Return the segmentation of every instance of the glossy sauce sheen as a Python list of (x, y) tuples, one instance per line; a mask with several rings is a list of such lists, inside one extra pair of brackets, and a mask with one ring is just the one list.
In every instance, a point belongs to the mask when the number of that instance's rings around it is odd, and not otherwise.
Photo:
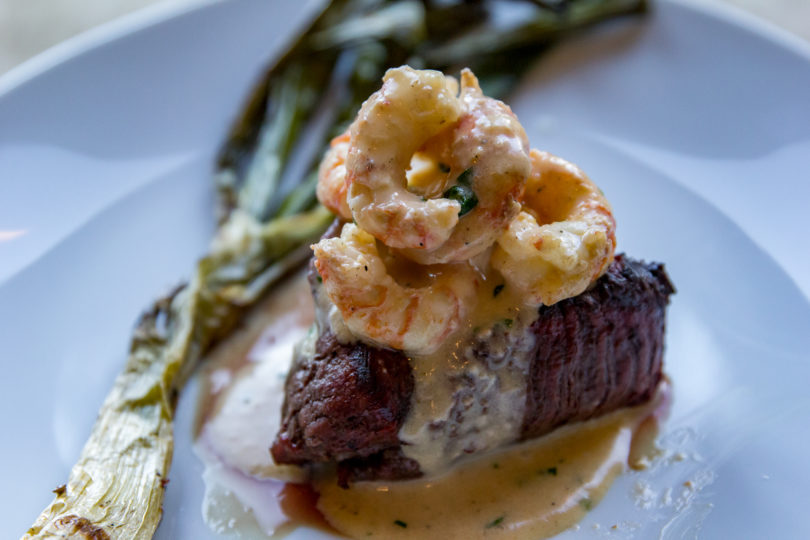
[[(552, 536), (577, 523), (602, 496), (614, 477), (626, 467), (635, 431), (656, 413), (665, 392), (659, 392), (658, 398), (648, 405), (622, 410), (585, 423), (564, 427), (545, 437), (465, 461), (442, 476), (388, 484), (360, 482), (347, 491), (338, 487), (329, 473), (313, 482), (320, 495), (316, 507), (339, 532), (351, 537), (470, 538), (542, 538)], [(241, 331), (212, 354), (203, 372), (197, 452), (205, 464), (206, 497), (203, 506), (206, 522), (218, 533), (273, 537), (285, 535), (295, 523), (324, 527), (314, 510), (312, 493), (283, 482), (304, 480), (303, 470), (273, 465), (268, 449), (279, 427), (284, 375), (292, 353), (291, 338), (302, 338), (314, 317), (308, 286), (302, 273), (290, 279), (253, 315)], [(513, 307), (516, 303), (507, 290), (492, 294), (498, 283), (490, 279), (483, 281), (480, 300), (489, 306), (477, 319), (470, 320), (466, 330), (471, 336), (492, 319), (511, 318), (511, 330), (520, 331), (525, 316)], [(510, 384), (516, 389), (503, 400), (515, 407), (516, 425), (506, 425), (497, 437), (469, 437), (490, 444), (516, 437), (526, 392), (518, 389), (522, 381), (518, 373)], [(435, 403), (413, 412), (410, 423), (436, 413)], [(434, 449), (451, 444), (443, 433), (433, 434)], [(471, 362), (453, 362), (456, 357), (444, 359), (453, 369), (462, 369)], [(416, 374), (424, 391), (430, 387), (425, 374)], [(447, 385), (439, 377), (433, 384)]]
[(303, 503), (307, 498), (284, 482), (305, 482), (307, 474), (298, 467), (275, 465), (268, 449), (279, 428), (285, 376), (290, 364), (294, 344), (304, 337), (313, 321), (314, 311), (305, 273), (301, 272), (287, 280), (249, 316), (243, 326), (210, 354), (198, 376), (201, 385), (195, 452), (204, 464), (205, 497), (202, 504), (205, 523), (214, 531), (221, 534), (235, 534), (249, 538), (269, 537), (289, 530), (293, 522), (298, 523), (312, 515), (312, 505)]
[[(667, 391), (665, 382), (656, 398), (647, 405), (618, 411), (594, 420), (561, 428), (547, 436), (480, 457), (460, 465), (442, 476), (394, 483), (359, 482), (346, 491), (337, 487), (331, 477), (322, 478), (315, 486), (322, 493), (317, 506), (335, 528), (353, 538), (423, 538), (462, 539), (489, 538), (530, 539), (548, 538), (578, 523), (602, 497), (615, 477), (626, 468), (637, 429), (665, 403)], [(636, 447), (633, 451), (637, 460), (647, 453)]]
[[(419, 462), (422, 472), (434, 475), (445, 470), (457, 460), (471, 453), (487, 452), (519, 439), (525, 409), (529, 361), (528, 354), (533, 344), (533, 336), (524, 330), (537, 318), (537, 310), (520, 308), (520, 300), (495, 272), (487, 268), (481, 275), (476, 308), (454, 338), (432, 355), (410, 357), (415, 383), (409, 414), (399, 434), (404, 455)], [(489, 340), (494, 333), (526, 336), (520, 346), (493, 354), (493, 358), (484, 360), (477, 358), (470, 346), (474, 339)]]

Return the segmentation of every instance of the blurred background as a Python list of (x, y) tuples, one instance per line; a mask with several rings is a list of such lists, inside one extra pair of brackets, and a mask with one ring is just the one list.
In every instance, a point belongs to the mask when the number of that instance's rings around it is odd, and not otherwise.
[[(189, 4), (188, 0), (0, 0), (0, 75), (31, 57), (64, 40), (103, 23), (145, 7), (157, 4)], [(691, 0), (695, 3), (732, 5), (774, 24), (810, 42), (810, 0)]]

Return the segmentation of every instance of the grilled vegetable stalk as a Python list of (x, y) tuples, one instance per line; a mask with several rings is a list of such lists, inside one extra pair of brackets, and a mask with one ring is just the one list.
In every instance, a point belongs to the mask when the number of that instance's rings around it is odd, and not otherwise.
[(160, 519), (164, 489), (171, 460), (173, 443), (172, 423), (178, 391), (201, 356), (232, 329), (246, 309), (265, 293), (272, 284), (287, 271), (300, 265), (309, 253), (308, 245), (318, 238), (331, 219), (331, 215), (321, 207), (307, 213), (278, 219), (262, 225), (243, 213), (233, 213), (215, 241), (212, 254), (201, 260), (191, 281), (159, 301), (142, 317), (133, 336), (129, 358), (102, 407), (92, 433), (70, 475), (67, 485), (57, 489), (55, 498), (25, 535), (25, 539), (56, 537), (103, 539), (112, 538), (151, 539)]
[[(221, 223), (235, 208), (241, 208), (261, 220), (274, 211), (274, 194), (293, 149), (293, 141), (304, 131), (327, 87), (337, 91), (335, 123), (325, 135), (323, 143), (341, 132), (353, 118), (363, 100), (376, 90), (386, 69), (407, 63), (415, 67), (452, 71), (468, 66), (476, 73), (486, 94), (500, 99), (505, 97), (519, 81), (521, 75), (545, 48), (570, 32), (611, 17), (642, 12), (647, 8), (647, 0), (528, 0), (540, 6), (525, 21), (506, 27), (490, 24), (497, 3), (491, 0), (431, 2), (416, 0), (333, 0), (311, 26), (267, 73), (253, 91), (249, 100), (235, 123), (219, 156), (217, 168), (218, 214)], [(350, 74), (343, 85), (335, 90), (331, 85), (341, 60)]]
[[(626, 14), (639, 13), (647, 9), (646, 2), (635, 0), (571, 0), (567, 2), (559, 2), (556, 10), (538, 9), (531, 18), (506, 30), (501, 28), (491, 27), (481, 28), (452, 40), (423, 49), (420, 53), (428, 65), (450, 66), (476, 64), (491, 58), (500, 56), (502, 60), (509, 60), (508, 56), (504, 57), (504, 53), (528, 48), (533, 50), (535, 58), (538, 51), (536, 47), (548, 44), (571, 31), (608, 18)], [(500, 70), (509, 71), (504, 65)]]
[[(578, 27), (600, 18), (644, 8), (645, 0), (531, 0), (554, 6), (517, 28), (483, 31), (493, 1), (429, 2), (414, 0), (333, 0), (279, 62), (267, 73), (236, 122), (219, 157), (216, 178), (220, 227), (210, 255), (199, 262), (191, 281), (157, 303), (142, 318), (133, 337), (129, 360), (103, 405), (93, 430), (65, 486), (58, 488), (54, 499), (23, 538), (151, 539), (160, 519), (164, 488), (173, 450), (172, 420), (178, 391), (205, 352), (235, 326), (244, 312), (264, 294), (278, 278), (309, 255), (307, 245), (321, 235), (331, 216), (321, 208), (301, 214), (314, 204), (314, 170), (287, 196), (281, 181), (301, 134), (306, 131), (315, 109), (335, 90), (333, 124), (323, 135), (324, 142), (343, 130), (363, 101), (376, 88), (385, 69), (408, 62), (420, 67), (448, 70), (464, 64), (475, 69), (488, 92), (500, 97), (511, 89), (530, 60), (563, 30)], [(343, 86), (333, 87), (344, 69)]]
[(256, 219), (265, 220), (274, 212), (274, 206), (280, 199), (277, 195), (277, 188), (296, 143), (323, 97), (341, 50), (337, 47), (329, 47), (314, 51), (310, 45), (311, 36), (337, 26), (343, 21), (353, 19), (356, 15), (379, 7), (384, 0), (333, 0), (278, 61), (268, 71), (254, 89), (249, 100), (235, 121), (227, 140), (219, 154), (215, 182), (218, 194), (217, 213), (219, 222), (223, 223), (231, 212), (238, 208), (249, 213)]
[[(264, 76), (254, 89), (245, 107), (235, 122), (218, 158), (215, 182), (218, 194), (217, 213), (221, 224), (234, 209), (242, 209), (262, 221), (274, 212), (279, 184), (296, 142), (313, 119), (315, 112), (329, 90), (338, 90), (342, 97), (333, 105), (337, 110), (336, 118), (340, 125), (353, 116), (360, 104), (374, 89), (384, 68), (390, 64), (403, 62), (422, 36), (424, 10), (418, 0), (333, 0), (279, 61)], [(333, 88), (334, 79), (346, 74), (336, 74), (335, 69), (342, 57), (344, 71), (352, 72), (349, 88)], [(337, 132), (335, 127), (323, 135), (323, 144)], [(356, 82), (361, 79), (367, 83), (361, 87)]]

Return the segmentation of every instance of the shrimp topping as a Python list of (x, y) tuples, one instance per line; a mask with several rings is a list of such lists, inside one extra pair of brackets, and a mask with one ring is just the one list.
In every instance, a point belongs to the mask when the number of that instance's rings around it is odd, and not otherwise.
[(596, 185), (576, 166), (549, 153), (531, 150), (532, 172), (526, 184), (522, 211), (499, 238), (491, 258), (492, 265), (499, 270), (507, 281), (525, 293), (528, 305), (549, 305), (581, 293), (606, 270), (613, 259), (615, 244), (615, 221), (609, 204)]
[(390, 275), (378, 251), (374, 237), (353, 224), (347, 224), (342, 227), (341, 236), (322, 240), (313, 247), (316, 259), (315, 264), (329, 297), (339, 310), (349, 330), (374, 344), (408, 351), (414, 354), (429, 354), (438, 349), (448, 336), (459, 327), (467, 310), (473, 306), (478, 276), (468, 264), (446, 265), (453, 268), (437, 268), (432, 274), (429, 285), (419, 288), (401, 285)]
[(351, 220), (352, 216), (346, 198), (347, 193), (346, 172), (345, 162), (348, 152), (350, 137), (348, 131), (332, 140), (329, 148), (320, 164), (318, 174), (318, 182), (316, 188), (316, 194), (320, 202), (327, 208), (344, 219)]
[(322, 240), (312, 247), (325, 292), (354, 336), (375, 345), (399, 349), (418, 356), (432, 354), (460, 328), (469, 326), (469, 319), (489, 272), (500, 272), (528, 306), (549, 305), (581, 293), (609, 267), (615, 248), (615, 225), (610, 206), (596, 186), (576, 166), (548, 153), (528, 149), (527, 135), (507, 105), (484, 96), (472, 71), (462, 70), (460, 83), (435, 71), (416, 71), (406, 66), (386, 71), (382, 87), (366, 101), (347, 132), (333, 140), (319, 170), (318, 200), (349, 223), (343, 226), (340, 236)]
[[(404, 256), (422, 264), (432, 264), (465, 261), (490, 247), (520, 210), (518, 199), (530, 170), (527, 139), (523, 129), (509, 108), (501, 102), (484, 96), (474, 75), (468, 70), (462, 71), (460, 95), (456, 95), (456, 81), (435, 71), (416, 71), (407, 66), (387, 71), (382, 88), (365, 102), (350, 129), (351, 136), (345, 164), (348, 188), (348, 204), (353, 218), (360, 227), (390, 247), (399, 249)], [(420, 151), (436, 158), (444, 171), (437, 185), (424, 187), (423, 196), (408, 190), (407, 172), (414, 154)]]

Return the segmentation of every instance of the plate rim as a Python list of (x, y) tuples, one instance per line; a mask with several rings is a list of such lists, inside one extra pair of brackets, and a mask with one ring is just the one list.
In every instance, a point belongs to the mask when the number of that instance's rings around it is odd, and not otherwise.
[(114, 42), (174, 19), (184, 16), (210, 5), (226, 3), (233, 0), (159, 0), (153, 4), (138, 8), (131, 12), (124, 14), (85, 30), (51, 46), (18, 64), (0, 76), (0, 101), (30, 82), (46, 74), (59, 66), (101, 47), (108, 46)]
[[(236, 3), (236, 0), (162, 0), (83, 31), (54, 45), (13, 67), (0, 77), (0, 101), (29, 82), (47, 73), (58, 66), (94, 50), (152, 27), (215, 4)], [(712, 0), (651, 0), (651, 10), (657, 2), (676, 5), (740, 28), (800, 56), (810, 64), (810, 42), (769, 20), (746, 11), (735, 5)]]
[[(25, 62), (5, 75), (0, 76), (0, 101), (10, 93), (21, 89), (24, 85), (63, 63), (70, 61), (99, 47), (103, 47), (156, 25), (181, 17), (208, 6), (234, 0), (181, 0), (177, 2), (159, 2), (153, 6), (147, 7), (89, 30), (55, 46)], [(685, 7), (702, 15), (708, 15), (720, 23), (729, 24), (750, 32), (793, 53), (797, 53), (810, 64), (810, 44), (774, 25), (731, 6), (717, 4), (716, 9), (695, 0), (659, 0), (663, 3)], [(762, 254), (772, 260), (791, 281), (797, 290), (801, 290), (795, 279), (773, 255), (762, 250)], [(715, 206), (712, 202), (697, 194), (697, 196)], [(749, 233), (740, 227), (743, 233), (750, 238)], [(731, 222), (735, 221), (726, 215)]]

